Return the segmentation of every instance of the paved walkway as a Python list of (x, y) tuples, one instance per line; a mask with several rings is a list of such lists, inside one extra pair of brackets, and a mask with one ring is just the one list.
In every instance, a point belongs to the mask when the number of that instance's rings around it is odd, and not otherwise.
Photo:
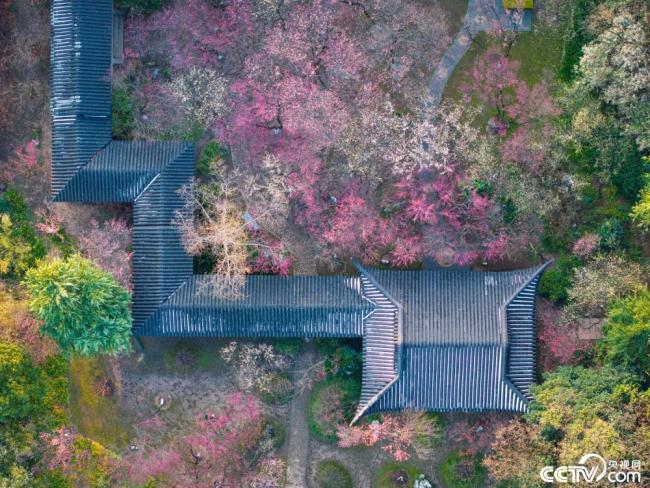
[(436, 67), (433, 74), (428, 83), (428, 102), (424, 112), (437, 108), (441, 100), (442, 95), (449, 79), (454, 69), (469, 49), (473, 40), (480, 31), (530, 31), (532, 11), (525, 11), (522, 18), (508, 13), (501, 7), (501, 0), (468, 0), (468, 8), (461, 28), (451, 44)]
[[(290, 405), (288, 435), (288, 447), (287, 460), (286, 483), (285, 488), (303, 488), (307, 487), (306, 471), (307, 470), (309, 454), (309, 433), (307, 421), (307, 410), (311, 389), (305, 389), (298, 395), (293, 398)], [(306, 350), (299, 356), (294, 367), (296, 371), (304, 371), (315, 362), (314, 345), (309, 343), (305, 348)]]

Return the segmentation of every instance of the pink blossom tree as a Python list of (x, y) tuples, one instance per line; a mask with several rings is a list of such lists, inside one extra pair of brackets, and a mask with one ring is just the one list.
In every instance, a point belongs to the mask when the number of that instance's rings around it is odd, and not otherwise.
[(546, 299), (541, 299), (538, 309), (538, 337), (541, 344), (541, 362), (544, 370), (549, 371), (560, 365), (567, 365), (574, 364), (577, 359), (576, 354), (591, 347), (588, 342), (580, 340), (578, 334), (578, 326), (571, 322), (565, 313)]
[(253, 396), (236, 393), (227, 397), (224, 407), (218, 412), (207, 412), (197, 417), (194, 430), (187, 435), (167, 446), (151, 450), (139, 451), (126, 460), (125, 469), (127, 478), (132, 482), (141, 484), (154, 479), (160, 486), (191, 486), (199, 488), (211, 488), (215, 486), (236, 486), (241, 479), (248, 475), (250, 469), (244, 459), (245, 451), (254, 447), (261, 438), (262, 414), (258, 401)]
[(361, 446), (372, 446), (376, 444), (381, 444), (381, 448), (394, 457), (396, 461), (403, 462), (411, 456), (410, 451), (414, 450), (421, 458), (426, 456), (433, 437), (439, 435), (437, 423), (422, 412), (407, 411), (400, 414), (383, 414), (381, 420), (359, 425), (351, 426), (343, 424), (339, 426), (337, 433), (339, 447), (346, 448)]

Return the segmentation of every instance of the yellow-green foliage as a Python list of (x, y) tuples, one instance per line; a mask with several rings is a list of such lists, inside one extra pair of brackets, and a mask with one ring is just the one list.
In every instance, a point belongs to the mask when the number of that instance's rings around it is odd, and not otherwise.
[(650, 231), (650, 179), (641, 191), (639, 200), (632, 209), (631, 214), (632, 218), (642, 230), (646, 232)]
[(106, 376), (105, 367), (101, 358), (93, 358), (75, 357), (70, 360), (70, 410), (72, 421), (81, 433), (98, 441), (107, 446), (114, 448), (120, 448), (127, 444), (129, 434), (127, 426), (122, 424), (126, 417), (120, 410), (115, 397), (104, 397), (98, 394), (96, 387), (97, 379)]
[(66, 259), (56, 259), (41, 261), (38, 266), (29, 270), (25, 281), (30, 297), (30, 310), (44, 322), (42, 328), (43, 332), (53, 338), (64, 353), (75, 353), (84, 355), (107, 354), (116, 354), (130, 351), (131, 324), (130, 297), (127, 291), (120, 286), (110, 274), (98, 268), (94, 264), (78, 255), (73, 255)]
[(640, 425), (643, 417), (637, 419), (640, 398), (637, 387), (637, 378), (625, 372), (609, 367), (604, 367), (597, 369), (587, 369), (580, 367), (560, 367), (553, 373), (546, 375), (544, 382), (531, 388), (534, 399), (527, 420), (540, 428), (543, 433), (558, 432), (562, 434), (553, 436), (558, 439), (557, 452), (559, 462), (563, 464), (572, 462), (585, 452), (599, 452), (602, 456), (615, 459), (631, 453), (631, 448), (637, 443), (634, 425)]
[(5, 213), (0, 215), (0, 275), (21, 274), (25, 272), (31, 265), (32, 247), (28, 241), (16, 233), (10, 215)]
[(80, 436), (76, 436), (73, 446), (73, 457), (71, 463), (71, 469), (68, 470), (68, 478), (72, 481), (74, 486), (80, 486), (96, 488), (101, 488), (110, 486), (110, 476), (118, 458), (117, 455), (99, 443), (91, 439)]
[(502, 4), (504, 8), (509, 9), (532, 9), (534, 6), (534, 0), (502, 0)]

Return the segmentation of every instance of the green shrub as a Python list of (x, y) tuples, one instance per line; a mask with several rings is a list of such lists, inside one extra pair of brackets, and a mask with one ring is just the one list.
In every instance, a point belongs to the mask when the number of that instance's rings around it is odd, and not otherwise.
[(135, 121), (132, 107), (128, 91), (122, 88), (113, 88), (112, 93), (112, 134), (115, 139), (131, 139), (133, 130), (135, 125)]
[(598, 230), (599, 242), (600, 247), (605, 250), (614, 250), (620, 247), (624, 238), (625, 232), (619, 220), (615, 218), (611, 218), (601, 224)]
[(41, 262), (38, 267), (32, 269), (27, 273), (25, 283), (30, 294), (29, 309), (39, 318), (44, 321), (43, 332), (53, 338), (64, 353), (76, 353), (84, 355), (107, 354), (114, 354), (130, 351), (131, 326), (130, 299), (128, 292), (118, 285), (112, 275), (94, 266), (91, 262), (76, 255), (65, 260), (55, 259)]
[(0, 342), (0, 423), (15, 420), (20, 420), (41, 412), (40, 406), (44, 393), (44, 389), (39, 372), (27, 354), (17, 345), (5, 342)]
[(601, 354), (610, 364), (622, 366), (641, 377), (650, 375), (650, 292), (646, 289), (636, 295), (622, 299), (614, 303), (610, 308), (604, 330), (605, 337), (600, 346)]
[(349, 346), (345, 345), (334, 350), (325, 361), (325, 370), (329, 377), (337, 376), (360, 377), (362, 370), (363, 357), (361, 352), (356, 350)]
[(229, 152), (216, 141), (210, 141), (203, 148), (197, 162), (197, 173), (200, 175), (209, 175), (212, 169), (212, 163), (217, 160), (228, 160), (229, 156)]
[[(650, 172), (644, 178), (645, 185), (640, 192), (638, 200), (632, 209), (630, 215), (637, 225), (645, 232), (650, 231)], [(646, 161), (650, 162), (650, 157), (648, 157)]]
[(115, 7), (124, 10), (131, 10), (137, 13), (148, 15), (155, 11), (159, 10), (165, 5), (165, 0), (115, 0)]
[(353, 488), (352, 478), (348, 470), (339, 462), (330, 459), (319, 463), (316, 470), (316, 476), (317, 486), (320, 488)]
[(594, 7), (598, 4), (598, 0), (577, 0), (574, 5), (570, 26), (565, 36), (563, 51), (559, 69), (558, 76), (562, 81), (568, 82), (575, 78), (575, 68), (579, 63), (582, 53), (582, 49), (587, 43), (591, 41), (592, 37), (587, 28), (587, 24), (589, 16)]
[(485, 485), (487, 474), (486, 468), (482, 464), (480, 456), (470, 456), (454, 451), (445, 457), (438, 466), (438, 473), (447, 488), (480, 488)]
[(552, 267), (546, 270), (540, 281), (539, 288), (540, 294), (550, 299), (557, 304), (566, 303), (568, 296), (568, 291), (572, 283), (573, 272), (575, 268), (579, 263), (577, 257), (566, 255), (558, 258)]
[(31, 267), (35, 265), (36, 261), (45, 255), (45, 246), (32, 226), (32, 217), (28, 207), (18, 192), (10, 188), (0, 196), (0, 277), (9, 278), (20, 278)]
[(308, 409), (308, 423), (311, 434), (317, 439), (323, 442), (334, 443), (337, 439), (336, 431), (339, 425), (349, 422), (353, 416), (359, 399), (361, 386), (359, 380), (351, 378), (335, 377), (316, 384), (312, 392)]
[(267, 418), (263, 424), (262, 431), (264, 437), (271, 440), (272, 445), (273, 449), (277, 449), (281, 447), (284, 443), (286, 439), (286, 430), (283, 424), (272, 418)]
[(34, 484), (35, 488), (73, 488), (73, 484), (68, 478), (63, 475), (60, 470), (49, 470), (40, 473), (34, 480)]
[(290, 358), (295, 359), (300, 353), (304, 341), (300, 338), (287, 338), (283, 339), (274, 339), (272, 343), (275, 349), (280, 353)]

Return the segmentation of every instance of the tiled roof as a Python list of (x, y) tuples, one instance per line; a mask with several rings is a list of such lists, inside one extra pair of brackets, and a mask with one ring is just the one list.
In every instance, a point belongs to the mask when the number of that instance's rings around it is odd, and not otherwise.
[(505, 323), (504, 307), (515, 292), (529, 280), (532, 269), (506, 272), (476, 272), (461, 270), (443, 270), (406, 271), (375, 269), (370, 268), (368, 272), (403, 306), (405, 325), (403, 339), (404, 344), (433, 344), (438, 345), (469, 344), (506, 344), (507, 334)]
[(196, 274), (177, 289), (159, 308), (156, 313), (139, 328), (135, 329), (136, 334), (146, 336), (167, 336), (171, 335), (225, 337), (239, 336), (247, 337), (360, 337), (363, 332), (363, 319), (373, 308), (372, 304), (364, 299), (360, 293), (359, 277), (353, 276), (300, 276), (252, 275), (247, 278), (241, 297), (233, 300), (215, 298), (209, 293), (208, 277)]
[(525, 397), (505, 379), (507, 347), (502, 345), (424, 345), (402, 347), (400, 378), (369, 408), (369, 412), (400, 410), (405, 409), (440, 411), (440, 412), (457, 411), (475, 412), (480, 411), (525, 411), (527, 404)]
[(90, 0), (58, 1), (54, 0), (51, 9), (51, 97), (50, 102), (52, 117), (52, 193), (54, 197), (76, 173), (85, 164), (99, 151), (111, 142), (111, 52), (112, 2), (108, 0)]

